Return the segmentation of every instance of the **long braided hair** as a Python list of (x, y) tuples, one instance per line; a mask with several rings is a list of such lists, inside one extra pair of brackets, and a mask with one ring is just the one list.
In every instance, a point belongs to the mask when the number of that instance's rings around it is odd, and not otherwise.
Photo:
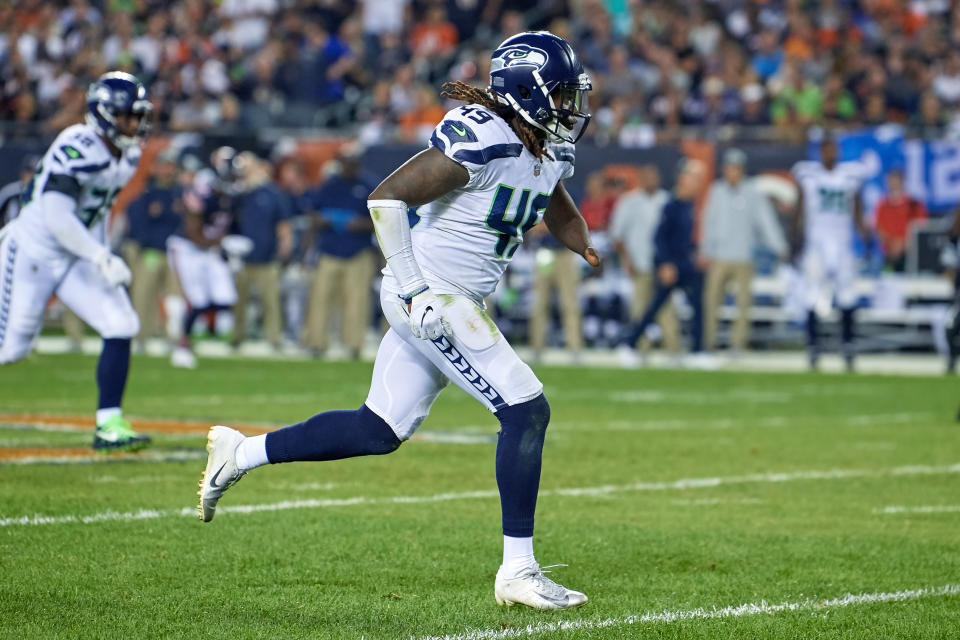
[(523, 120), (510, 106), (499, 103), (489, 91), (472, 86), (460, 81), (445, 82), (442, 86), (441, 96), (447, 98), (480, 105), (494, 112), (509, 124), (524, 145), (534, 156), (543, 161), (544, 157), (552, 159), (551, 155), (546, 151), (544, 142), (545, 136), (543, 132)]

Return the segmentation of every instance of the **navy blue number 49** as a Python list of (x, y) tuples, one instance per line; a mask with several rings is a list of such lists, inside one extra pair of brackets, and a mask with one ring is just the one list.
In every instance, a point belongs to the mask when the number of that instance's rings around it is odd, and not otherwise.
[(499, 183), (485, 223), (500, 234), (494, 251), (497, 257), (511, 259), (522, 240), (523, 235), (539, 222), (550, 199), (550, 194), (539, 193), (531, 199), (531, 189), (522, 189), (516, 207), (509, 207), (517, 188)]

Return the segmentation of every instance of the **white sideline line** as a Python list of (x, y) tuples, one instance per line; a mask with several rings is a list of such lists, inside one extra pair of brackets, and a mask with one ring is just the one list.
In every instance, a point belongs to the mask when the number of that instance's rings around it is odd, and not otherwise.
[(0, 465), (28, 465), (41, 464), (64, 465), (103, 463), (115, 464), (153, 462), (178, 462), (200, 460), (207, 457), (207, 453), (202, 450), (150, 450), (138, 452), (136, 456), (113, 458), (106, 454), (95, 453), (91, 449), (91, 454), (78, 456), (58, 454), (55, 448), (48, 454), (5, 460), (0, 460)]
[[(551, 496), (578, 497), (584, 496), (599, 497), (622, 492), (696, 489), (750, 483), (781, 483), (799, 480), (821, 480), (878, 477), (951, 474), (960, 473), (960, 463), (942, 466), (915, 465), (881, 469), (839, 469), (757, 474), (737, 476), (692, 478), (657, 482), (640, 482), (622, 485), (551, 489), (540, 491), (540, 497)], [(259, 504), (218, 506), (218, 512), (242, 514), (300, 509), (339, 507), (361, 505), (418, 504), (452, 501), (497, 498), (500, 494), (494, 490), (454, 492), (416, 496), (371, 497), (363, 496), (335, 499), (308, 499)], [(0, 517), (0, 527), (112, 521), (151, 519), (175, 516), (195, 516), (195, 508), (185, 507), (181, 509), (153, 510), (141, 510), (134, 512), (121, 512), (109, 511), (87, 515), (50, 516), (39, 514), (9, 517)]]
[(920, 514), (949, 513), (960, 512), (960, 505), (934, 505), (912, 506), (891, 505), (881, 508), (872, 510), (874, 514), (888, 515), (903, 514)]
[(960, 594), (960, 585), (948, 584), (940, 587), (927, 587), (891, 592), (881, 592), (850, 594), (826, 600), (810, 599), (772, 604), (765, 601), (723, 607), (701, 608), (641, 614), (622, 617), (590, 620), (582, 619), (553, 622), (542, 622), (518, 628), (469, 630), (463, 633), (450, 635), (411, 636), (409, 640), (497, 640), (531, 636), (540, 634), (623, 627), (647, 623), (671, 623), (679, 621), (733, 618), (785, 612), (814, 611), (868, 604), (909, 601), (929, 597), (940, 597)]

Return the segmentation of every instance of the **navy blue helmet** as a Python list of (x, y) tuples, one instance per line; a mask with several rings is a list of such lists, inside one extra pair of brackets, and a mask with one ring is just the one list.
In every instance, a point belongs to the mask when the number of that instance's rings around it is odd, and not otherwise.
[(555, 141), (574, 143), (581, 137), (591, 118), (586, 105), (586, 92), (592, 89), (590, 80), (572, 47), (563, 39), (546, 31), (520, 33), (509, 38), (499, 45), (492, 55), (489, 91), (494, 93), (499, 101), (510, 106), (527, 123), (545, 132)]
[[(152, 105), (147, 98), (145, 86), (133, 75), (122, 72), (108, 72), (90, 85), (87, 94), (88, 111), (86, 115), (86, 123), (95, 129), (99, 135), (105, 138), (121, 149), (132, 146), (145, 137), (149, 129)], [(116, 117), (122, 114), (134, 114), (139, 116), (138, 126), (133, 136), (127, 135), (118, 130)]]

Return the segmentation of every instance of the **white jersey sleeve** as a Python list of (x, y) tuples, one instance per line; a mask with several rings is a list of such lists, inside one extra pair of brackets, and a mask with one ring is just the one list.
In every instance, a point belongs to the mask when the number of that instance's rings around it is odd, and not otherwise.
[(548, 145), (548, 151), (556, 162), (560, 164), (561, 168), (560, 180), (566, 180), (573, 177), (575, 165), (575, 145), (567, 143), (555, 144)]
[(23, 206), (18, 222), (30, 242), (50, 256), (64, 254), (65, 250), (46, 226), (41, 197), (44, 193), (55, 192), (65, 195), (76, 202), (74, 213), (81, 223), (102, 241), (103, 223), (116, 196), (135, 173), (140, 157), (140, 149), (135, 146), (124, 151), (119, 157), (115, 157), (101, 138), (87, 125), (79, 124), (67, 128), (58, 135), (43, 157), (33, 177), (25, 189)]
[(489, 169), (497, 167), (491, 162), (498, 159), (519, 157), (523, 152), (523, 146), (507, 129), (505, 122), (481, 106), (475, 105), (468, 105), (451, 110), (445, 115), (443, 120), (438, 124), (430, 138), (429, 145), (436, 148), (466, 169), (469, 175), (469, 180), (465, 188), (482, 188), (493, 172)]

